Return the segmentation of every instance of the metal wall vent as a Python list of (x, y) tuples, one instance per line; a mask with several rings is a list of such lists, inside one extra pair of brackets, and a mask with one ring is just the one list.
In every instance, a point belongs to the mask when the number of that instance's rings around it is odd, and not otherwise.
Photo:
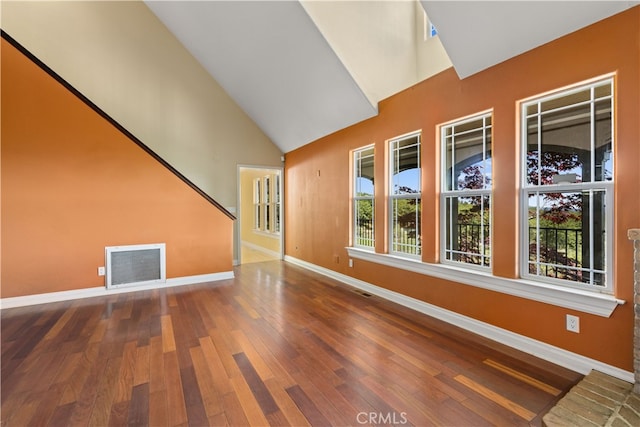
[(107, 288), (115, 288), (127, 286), (135, 286), (153, 284), (162, 284), (166, 282), (166, 252), (164, 243), (158, 244), (136, 245), (105, 247), (106, 261), (106, 284)]

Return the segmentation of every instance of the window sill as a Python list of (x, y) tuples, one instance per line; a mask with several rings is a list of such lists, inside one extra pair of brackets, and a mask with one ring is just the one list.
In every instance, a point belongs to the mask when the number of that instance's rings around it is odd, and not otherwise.
[(512, 279), (497, 277), (485, 272), (460, 268), (455, 266), (439, 264), (430, 264), (419, 261), (387, 254), (381, 254), (353, 247), (346, 247), (347, 251), (350, 257), (387, 266), (490, 290), (587, 313), (609, 318), (616, 307), (626, 302), (609, 295), (574, 289), (522, 279)]

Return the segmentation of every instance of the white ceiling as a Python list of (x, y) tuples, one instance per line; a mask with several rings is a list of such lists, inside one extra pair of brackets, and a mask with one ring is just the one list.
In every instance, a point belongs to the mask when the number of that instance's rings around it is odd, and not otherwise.
[(617, 0), (599, 1), (434, 1), (420, 0), (427, 14), (438, 30), (440, 39), (460, 78), (464, 78), (553, 40), (615, 14), (640, 3), (639, 1), (621, 1)]
[[(300, 3), (292, 1), (146, 1), (147, 5), (275, 144), (285, 153), (317, 139), (377, 114), (377, 100), (370, 101)], [(459, 76), (464, 78), (519, 54), (640, 3), (636, 1), (431, 1), (420, 0), (427, 14), (438, 30), (440, 39)]]
[(298, 1), (235, 2), (215, 1), (193, 2), (170, 2), (146, 2), (149, 7), (263, 131), (285, 153), (335, 131), (377, 114), (377, 107), (368, 100)]

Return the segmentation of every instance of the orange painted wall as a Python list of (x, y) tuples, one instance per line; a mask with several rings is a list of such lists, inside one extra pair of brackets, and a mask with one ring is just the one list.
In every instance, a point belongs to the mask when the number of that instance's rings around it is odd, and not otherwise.
[(2, 62), (1, 66), (2, 102), (1, 158), (2, 298), (102, 286), (105, 278), (97, 276), (97, 267), (105, 265), (104, 250), (106, 246), (166, 242), (167, 278), (232, 271), (232, 220), (197, 193), (3, 39), (1, 47)]
[[(633, 250), (626, 236), (627, 229), (640, 227), (640, 6), (627, 11), (545, 45), (462, 80), (451, 68), (381, 102), (378, 116), (342, 130), (287, 154), (286, 159), (286, 254), (494, 325), (632, 372), (633, 308)], [(438, 262), (438, 203), (439, 151), (436, 127), (440, 124), (489, 109), (493, 109), (493, 265), (493, 275), (511, 278), (518, 278), (518, 220), (519, 146), (517, 101), (612, 72), (616, 74), (615, 209), (615, 295), (628, 303), (617, 307), (609, 319), (448, 281), (356, 260), (354, 268), (348, 268), (346, 248), (349, 244), (350, 204), (349, 182), (350, 150), (376, 143), (376, 216), (382, 218), (385, 204), (383, 190), (385, 141), (411, 131), (422, 130), (423, 156), (423, 262)], [(580, 315), (581, 333), (577, 334), (565, 331), (566, 313)], [(379, 237), (376, 252), (385, 252)], [(379, 222), (376, 234), (382, 237), (383, 229)]]

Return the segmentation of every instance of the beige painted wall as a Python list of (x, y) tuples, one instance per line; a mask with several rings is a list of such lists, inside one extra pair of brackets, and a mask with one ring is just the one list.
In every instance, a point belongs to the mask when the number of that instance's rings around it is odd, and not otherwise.
[(452, 65), (438, 38), (424, 40), (424, 8), (416, 1), (399, 0), (393, 1), (327, 1), (301, 0), (302, 5), (343, 63), (358, 83), (369, 100), (374, 104), (435, 74), (448, 68)]
[(429, 37), (425, 38), (425, 14), (421, 4), (415, 1), (416, 13), (415, 17), (416, 21), (416, 36), (417, 74), (417, 80), (422, 81), (448, 68), (452, 67), (452, 63), (438, 36), (431, 38)]
[(88, 1), (68, 2), (48, 1), (42, 2), (2, 1), (1, 27), (5, 31), (148, 146), (225, 207), (237, 207), (237, 164), (255, 164), (281, 167), (280, 151), (141, 1), (101, 2)]

